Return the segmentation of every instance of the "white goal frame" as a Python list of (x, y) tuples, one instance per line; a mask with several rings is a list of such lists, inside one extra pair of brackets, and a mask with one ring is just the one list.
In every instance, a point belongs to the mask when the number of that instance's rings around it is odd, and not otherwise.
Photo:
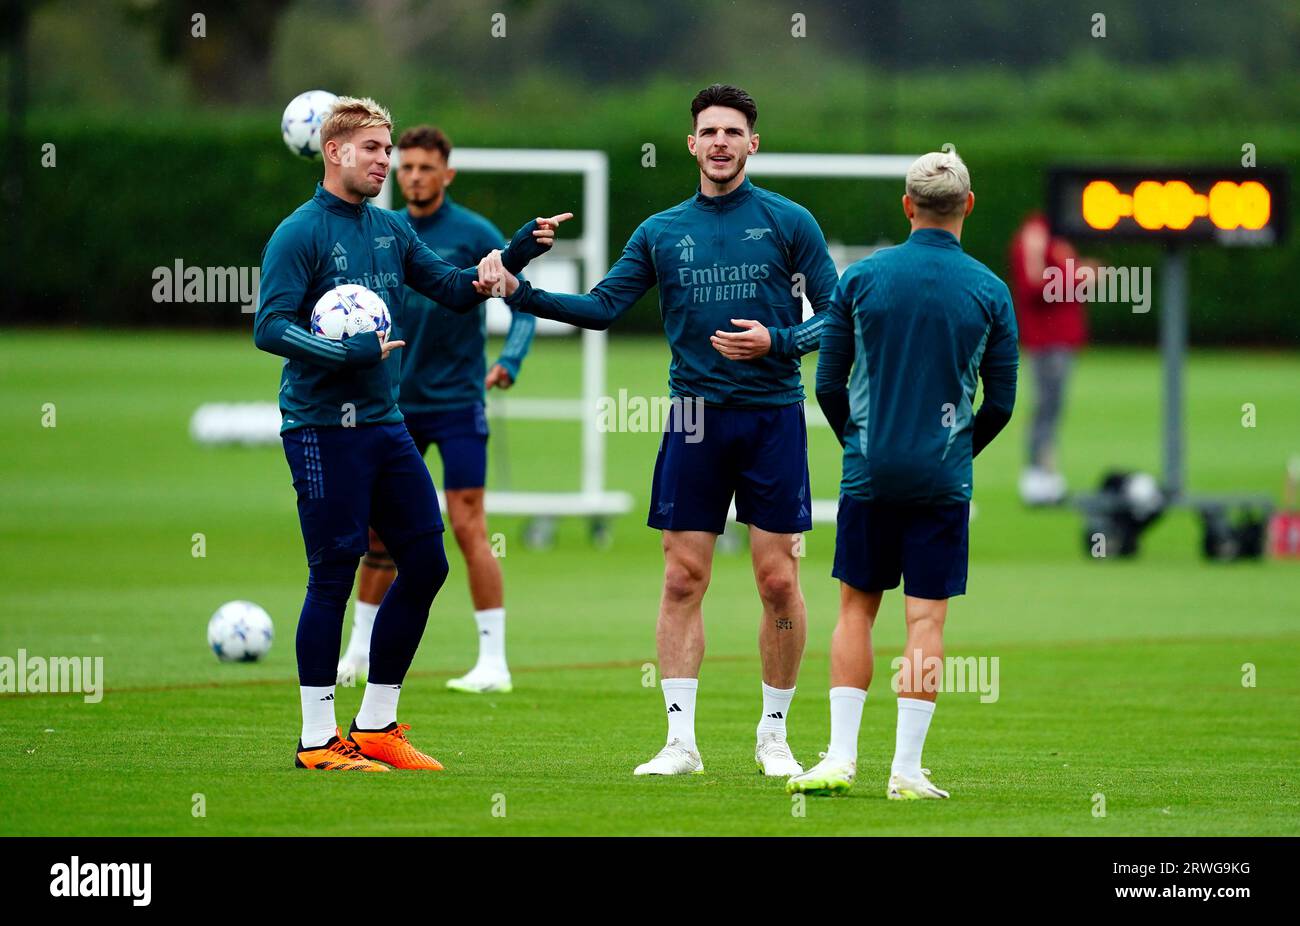
[[(583, 385), (580, 399), (513, 399), (501, 403), (504, 418), (581, 421), (582, 425), (582, 462), (580, 491), (573, 493), (487, 492), (486, 507), (492, 513), (546, 517), (579, 516), (603, 517), (627, 513), (633, 505), (630, 494), (605, 490), (605, 435), (597, 427), (596, 404), (605, 391), (607, 332), (583, 330)], [(453, 157), (457, 170), (511, 173), (581, 173), (584, 179), (583, 196), (584, 233), (578, 241), (584, 289), (589, 292), (608, 270), (608, 160), (604, 151), (588, 150), (456, 148)], [(917, 155), (798, 153), (757, 153), (748, 159), (745, 172), (752, 177), (792, 177), (833, 179), (903, 179)], [(835, 522), (837, 499), (813, 499), (811, 508), (814, 523)], [(391, 202), (391, 179), (396, 168), (396, 150), (394, 165), (376, 203), (387, 208)], [(810, 426), (828, 426), (815, 403), (805, 408)], [(734, 502), (730, 515), (734, 520)]]
[[(489, 513), (547, 518), (581, 515), (598, 519), (630, 512), (633, 502), (631, 494), (605, 488), (605, 434), (597, 427), (597, 404), (606, 391), (606, 331), (582, 330), (583, 371), (581, 396), (576, 399), (512, 398), (491, 400), (488, 414), (509, 419), (576, 421), (581, 423), (581, 480), (578, 492), (486, 492), (484, 505)], [(583, 233), (573, 243), (580, 259), (583, 292), (594, 288), (608, 270), (609, 166), (605, 151), (581, 150), (457, 147), (452, 153), (452, 164), (458, 172), (580, 174), (583, 179), (583, 201), (581, 209)], [(397, 152), (395, 148), (392, 168), (375, 204), (391, 209), (392, 180), (397, 168)]]

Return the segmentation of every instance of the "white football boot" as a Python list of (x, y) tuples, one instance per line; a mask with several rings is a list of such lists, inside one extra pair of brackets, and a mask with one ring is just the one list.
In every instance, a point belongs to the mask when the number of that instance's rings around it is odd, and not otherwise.
[(634, 776), (665, 775), (702, 774), (704, 769), (699, 753), (684, 746), (677, 738), (667, 743), (653, 759), (636, 767)]
[(755, 753), (755, 760), (759, 771), (765, 776), (789, 778), (803, 773), (803, 767), (794, 757), (784, 736), (775, 732), (763, 734), (758, 740)]
[(448, 680), (446, 684), (447, 689), (470, 693), (509, 693), (513, 690), (511, 676), (508, 670), (487, 668), (476, 665), (471, 671), (461, 677)]
[(806, 773), (792, 777), (787, 783), (786, 788), (787, 792), (792, 794), (797, 792), (832, 795), (846, 792), (852, 787), (856, 773), (856, 762), (827, 756), (824, 752), (821, 761)]
[(927, 777), (930, 773), (930, 769), (921, 769), (921, 774), (919, 778), (906, 777), (896, 774), (891, 774), (887, 790), (887, 798), (893, 800), (942, 799), (949, 799), (949, 792), (939, 789), (932, 784)]
[(1028, 467), (1022, 471), (1019, 481), (1019, 490), (1022, 502), (1028, 506), (1050, 506), (1060, 504), (1065, 500), (1067, 493), (1067, 485), (1062, 474), (1037, 467)]

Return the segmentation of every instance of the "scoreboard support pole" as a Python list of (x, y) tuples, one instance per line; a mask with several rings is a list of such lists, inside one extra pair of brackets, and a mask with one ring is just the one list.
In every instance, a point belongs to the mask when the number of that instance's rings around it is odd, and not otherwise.
[(1163, 486), (1171, 502), (1183, 501), (1185, 488), (1185, 450), (1183, 373), (1187, 352), (1188, 337), (1187, 282), (1187, 255), (1183, 248), (1173, 244), (1167, 249), (1161, 272), (1162, 292), (1159, 327), (1161, 352), (1163, 361), (1163, 425), (1164, 435), (1163, 458)]
[[(1183, 507), (1196, 512), (1203, 526), (1202, 548), (1206, 556), (1220, 559), (1257, 558), (1263, 553), (1264, 527), (1274, 507), (1270, 496), (1258, 493), (1229, 493), (1195, 494), (1187, 490), (1184, 374), (1189, 342), (1188, 300), (1188, 257), (1186, 248), (1176, 242), (1168, 244), (1160, 272), (1162, 290), (1159, 307), (1159, 345), (1162, 362), (1162, 394), (1163, 466), (1161, 486), (1165, 508)], [(1085, 513), (1085, 549), (1097, 534), (1117, 530), (1115, 516), (1123, 517), (1124, 502), (1095, 492), (1073, 496), (1073, 503)]]
[(1188, 486), (1184, 379), (1189, 337), (1188, 243), (1199, 242), (1220, 246), (1262, 246), (1278, 244), (1286, 238), (1289, 224), (1289, 174), (1285, 169), (1221, 168), (1200, 166), (1096, 165), (1053, 167), (1048, 174), (1047, 193), (1049, 221), (1053, 234), (1069, 239), (1165, 243), (1161, 268), (1158, 330), (1162, 370), (1161, 423), (1162, 475), (1159, 507), (1153, 508), (1140, 497), (1128, 498), (1130, 474), (1118, 470), (1109, 473), (1101, 491), (1074, 495), (1070, 499), (1085, 515), (1084, 548), (1093, 558), (1105, 558), (1105, 545), (1096, 546), (1097, 538), (1118, 537), (1120, 557), (1137, 553), (1139, 535), (1167, 508), (1191, 509), (1203, 524), (1202, 553), (1208, 558), (1221, 560), (1257, 558), (1264, 553), (1267, 522), (1274, 506), (1271, 497), (1262, 493), (1193, 493)]

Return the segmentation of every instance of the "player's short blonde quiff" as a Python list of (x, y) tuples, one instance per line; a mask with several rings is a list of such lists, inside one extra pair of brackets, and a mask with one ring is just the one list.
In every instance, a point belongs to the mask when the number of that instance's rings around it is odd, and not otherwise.
[(388, 110), (371, 98), (340, 97), (322, 123), (320, 131), (320, 142), (322, 147), (332, 139), (346, 140), (358, 129), (377, 127), (385, 127), (391, 130), (393, 126), (392, 118)]
[(906, 193), (917, 208), (936, 216), (951, 217), (964, 210), (971, 187), (969, 172), (965, 164), (955, 152), (930, 152), (918, 158), (909, 168), (906, 175)]

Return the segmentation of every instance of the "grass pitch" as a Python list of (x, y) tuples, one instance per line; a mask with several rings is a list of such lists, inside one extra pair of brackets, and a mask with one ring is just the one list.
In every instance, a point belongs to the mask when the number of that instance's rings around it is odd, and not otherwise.
[[(451, 548), (452, 576), (437, 602), (401, 706), (415, 742), (448, 765), (445, 774), (318, 775), (290, 767), (299, 719), (292, 636), (306, 575), (288, 471), (280, 449), (206, 449), (190, 442), (186, 423), (201, 401), (274, 400), (280, 362), (230, 334), (14, 332), (1, 344), (0, 477), (0, 656), (103, 656), (107, 691), (98, 705), (73, 694), (0, 695), (0, 834), (307, 834), (317, 821), (360, 834), (1300, 834), (1296, 717), (1300, 716), (1300, 563), (1207, 564), (1198, 557), (1198, 524), (1188, 512), (1171, 513), (1146, 536), (1139, 560), (1095, 562), (1082, 555), (1082, 521), (1070, 511), (1026, 512), (1014, 497), (1031, 386), (1026, 374), (1014, 423), (977, 462), (970, 593), (950, 607), (948, 653), (999, 658), (999, 700), (985, 705), (973, 694), (942, 695), (924, 758), (950, 802), (884, 801), (895, 719), (888, 664), (903, 642), (900, 595), (889, 594), (877, 626), (877, 673), (864, 715), (858, 785), (847, 797), (796, 802), (753, 770), (753, 730), (758, 718), (757, 601), (746, 555), (719, 555), (705, 605), (708, 645), (698, 703), (698, 735), (708, 774), (681, 779), (635, 780), (630, 771), (663, 744), (662, 698), (646, 684), (661, 571), (658, 537), (642, 520), (658, 435), (611, 434), (608, 482), (637, 496), (636, 512), (616, 523), (613, 549), (594, 551), (581, 522), (564, 523), (552, 551), (525, 549), (518, 519), (492, 518), (489, 529), (504, 533), (513, 695), (478, 697), (446, 692), (441, 683), (470, 666), (476, 644), (462, 562)], [(1292, 354), (1196, 353), (1188, 367), (1189, 483), (1195, 490), (1277, 491), (1286, 457), (1300, 450), (1300, 363)], [(1112, 464), (1158, 472), (1159, 368), (1152, 352), (1092, 351), (1081, 359), (1070, 398), (1062, 452), (1074, 487), (1090, 488)], [(809, 608), (809, 644), (789, 727), (795, 754), (808, 765), (828, 741), (827, 654), (838, 594), (829, 574), (834, 528), (823, 524), (809, 534), (802, 581)], [(557, 490), (577, 488), (577, 425), (495, 422), (491, 486)], [(220, 665), (205, 647), (205, 621), (219, 603), (238, 597), (260, 602), (276, 620), (277, 644), (261, 664)], [(609, 389), (652, 395), (664, 392), (668, 351), (662, 341), (613, 337)], [(514, 395), (573, 396), (580, 373), (577, 343), (538, 341)], [(839, 448), (825, 428), (810, 436), (814, 495), (835, 495)], [(338, 715), (346, 727), (361, 690), (340, 688)], [(1255, 405), (1256, 427), (1242, 427), (1243, 403)], [(207, 556), (193, 557), (194, 534), (203, 533)], [(1242, 686), (1245, 663), (1255, 666), (1256, 686)], [(52, 402), (55, 427), (41, 426)]]

